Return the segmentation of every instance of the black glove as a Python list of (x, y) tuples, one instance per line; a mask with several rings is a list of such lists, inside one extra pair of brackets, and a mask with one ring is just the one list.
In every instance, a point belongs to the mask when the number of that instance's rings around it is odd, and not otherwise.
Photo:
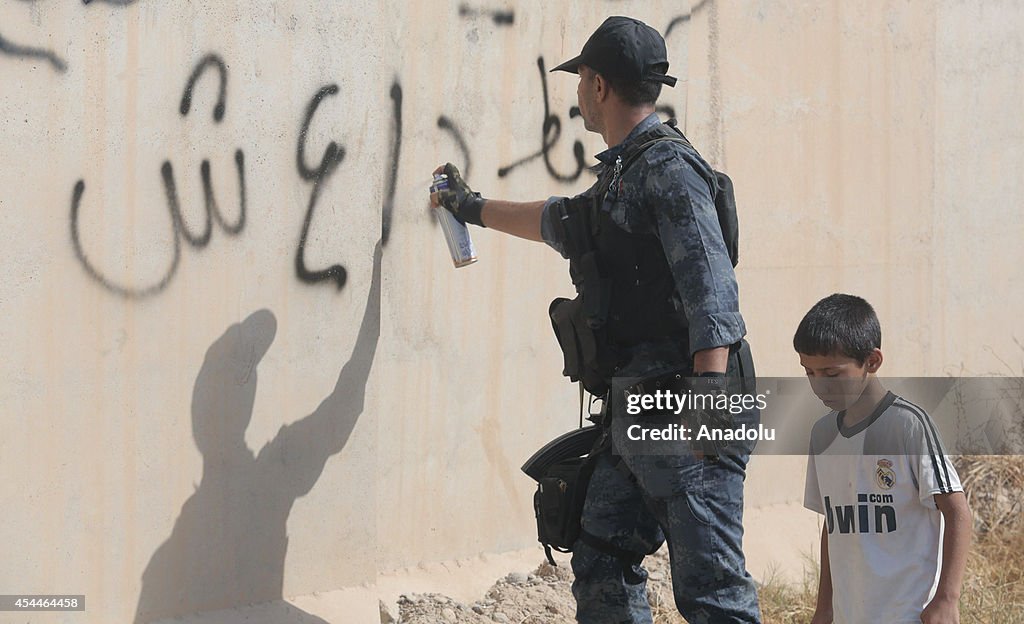
[(437, 191), (438, 202), (462, 222), (476, 225), (482, 227), (486, 227), (481, 219), (481, 210), (486, 200), (478, 193), (472, 191), (462, 178), (457, 168), (452, 163), (447, 163), (442, 171), (447, 175), (448, 189)]
[[(713, 437), (721, 430), (734, 428), (734, 420), (727, 405), (724, 409), (716, 406), (710, 408), (709, 404), (727, 400), (728, 391), (728, 378), (722, 373), (706, 372), (690, 379), (690, 391), (696, 395), (711, 395), (715, 397), (714, 401), (704, 399), (704, 407), (693, 411), (691, 424), (694, 428), (693, 436), (696, 436), (702, 426), (706, 426)], [(697, 445), (705, 457), (712, 458), (718, 457), (730, 443), (730, 441), (701, 439)]]

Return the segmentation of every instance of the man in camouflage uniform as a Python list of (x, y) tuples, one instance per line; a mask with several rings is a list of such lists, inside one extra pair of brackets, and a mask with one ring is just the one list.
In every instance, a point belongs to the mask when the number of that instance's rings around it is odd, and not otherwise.
[[(631, 18), (611, 17), (596, 30), (577, 57), (553, 69), (579, 74), (578, 103), (587, 129), (601, 134), (609, 148), (597, 155), (599, 181), (578, 198), (595, 198), (598, 225), (646, 259), (622, 268), (622, 258), (604, 258), (632, 284), (635, 277), (636, 297), (623, 295), (624, 287), (613, 287), (609, 323), (628, 318), (621, 331), (633, 339), (618, 339), (618, 363), (609, 403), (612, 445), (599, 457), (588, 491), (582, 519), (583, 535), (573, 547), (572, 563), (578, 622), (652, 622), (641, 559), (668, 542), (675, 602), (690, 624), (759, 623), (757, 596), (741, 549), (743, 483), (750, 446), (738, 446), (708, 457), (684, 440), (655, 446), (632, 443), (625, 437), (624, 380), (651, 379), (670, 372), (714, 384), (735, 367), (733, 352), (746, 332), (738, 307), (738, 289), (714, 205), (715, 177), (710, 167), (687, 142), (661, 141), (642, 152), (625, 170), (621, 157), (662, 125), (653, 109), (662, 85), (674, 86), (676, 79), (669, 75), (664, 39), (654, 29)], [(464, 221), (548, 244), (569, 259), (565, 230), (559, 223), (566, 215), (567, 197), (522, 203), (485, 199), (472, 192), (451, 164), (437, 169), (449, 175), (450, 190), (431, 198)], [(652, 273), (667, 276), (671, 310), (659, 314), (678, 317), (670, 321), (644, 319), (632, 310), (655, 307), (645, 303), (647, 277)], [(756, 425), (757, 411), (740, 414), (735, 421)], [(647, 329), (660, 324), (679, 331)]]

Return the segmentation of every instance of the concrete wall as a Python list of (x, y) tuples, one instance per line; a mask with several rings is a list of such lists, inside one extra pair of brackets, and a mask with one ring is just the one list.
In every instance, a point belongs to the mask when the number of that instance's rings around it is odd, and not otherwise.
[[(576, 80), (542, 71), (574, 54), (607, 14), (633, 14), (666, 33), (674, 74), (688, 80), (664, 96), (699, 149), (736, 181), (742, 221), (741, 300), (762, 375), (800, 375), (788, 341), (800, 316), (819, 298), (838, 289), (867, 296), (882, 315), (888, 374), (984, 373), (1020, 358), (1012, 324), (1022, 310), (1022, 231), (1021, 6), (1010, 2), (725, 2), (600, 1), (515, 6), (490, 3), (160, 2), (124, 0), (54, 3), (27, 0), (0, 5), (0, 334), (0, 451), (3, 561), (0, 593), (86, 593), (87, 615), (46, 621), (124, 622), (235, 606), (373, 582), (380, 572), (418, 563), (527, 548), (534, 543), (529, 481), (517, 468), (538, 445), (576, 423), (575, 389), (559, 377), (560, 361), (544, 312), (548, 301), (569, 291), (564, 262), (545, 247), (474, 230), (481, 262), (455, 271), (424, 200), (433, 166), (452, 159), (484, 195), (522, 200), (581, 191), (591, 180), (582, 168), (603, 145), (573, 116)], [(750, 467), (748, 544), (759, 568), (812, 545), (815, 517), (799, 510), (802, 458), (755, 458)], [(204, 209), (204, 162), (217, 210)], [(782, 541), (771, 526), (805, 527)]]

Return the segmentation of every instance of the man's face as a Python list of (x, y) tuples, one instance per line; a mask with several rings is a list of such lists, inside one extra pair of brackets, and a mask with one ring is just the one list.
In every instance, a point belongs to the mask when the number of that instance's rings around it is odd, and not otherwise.
[(799, 353), (799, 359), (815, 394), (828, 408), (838, 411), (846, 410), (858, 400), (866, 388), (871, 359), (862, 363), (853, 358), (841, 354), (825, 355), (810, 355)]
[(599, 115), (597, 107), (596, 90), (596, 74), (592, 69), (582, 64), (578, 69), (580, 78), (577, 91), (579, 109), (584, 122), (585, 129), (592, 132), (600, 132), (600, 126)]

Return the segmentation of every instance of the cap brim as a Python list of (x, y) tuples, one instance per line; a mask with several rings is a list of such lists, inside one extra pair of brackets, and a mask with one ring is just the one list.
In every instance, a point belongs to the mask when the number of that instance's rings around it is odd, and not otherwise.
[(583, 62), (582, 54), (561, 64), (551, 69), (550, 72), (561, 71), (577, 74), (579, 73), (578, 68)]
[(669, 87), (674, 87), (677, 82), (677, 78), (666, 74), (654, 73), (648, 73), (644, 78), (644, 80), (659, 82), (664, 84)]

